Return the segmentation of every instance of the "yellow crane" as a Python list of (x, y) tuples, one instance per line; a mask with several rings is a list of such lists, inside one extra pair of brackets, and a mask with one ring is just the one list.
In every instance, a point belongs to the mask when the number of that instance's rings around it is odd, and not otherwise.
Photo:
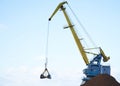
[(59, 4), (56, 8), (52, 14), (49, 19), (50, 22), (51, 20), (55, 14), (56, 14), (59, 9), (62, 11), (68, 24), (68, 27), (65, 28), (70, 28), (71, 31), (75, 41), (79, 50), (79, 51), (81, 54), (84, 61), (87, 66), (87, 68), (83, 70), (83, 71), (86, 76), (87, 77), (82, 80), (85, 81), (86, 81), (92, 78), (93, 77), (98, 75), (99, 74), (109, 74), (110, 76), (110, 66), (103, 66), (99, 63), (101, 63), (101, 59), (103, 56), (103, 61), (106, 62), (111, 58), (109, 57), (107, 57), (101, 48), (99, 48), (100, 52), (100, 54), (95, 54), (97, 55), (93, 58), (94, 59), (89, 62), (87, 55), (84, 48), (83, 48), (82, 44), (75, 31), (74, 26), (71, 22), (69, 17), (68, 16), (67, 12), (66, 11), (66, 7), (65, 9), (64, 4), (69, 4), (67, 3), (69, 2), (65, 1), (60, 3)]
[(68, 2), (67, 1), (60, 3), (55, 10), (49, 19), (49, 22), (56, 13), (60, 8), (63, 12), (68, 24), (68, 26), (70, 29), (74, 38), (80, 52), (87, 66), (89, 63), (89, 62), (86, 54), (80, 41), (80, 40), (77, 35), (74, 29), (74, 26), (71, 22), (68, 16), (64, 6), (63, 5)]

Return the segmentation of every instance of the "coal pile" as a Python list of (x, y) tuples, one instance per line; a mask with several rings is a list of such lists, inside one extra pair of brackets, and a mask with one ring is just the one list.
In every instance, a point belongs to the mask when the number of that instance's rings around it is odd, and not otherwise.
[(120, 86), (120, 83), (117, 82), (114, 77), (111, 76), (106, 74), (103, 74), (99, 75), (86, 82), (85, 84), (81, 85), (82, 86)]

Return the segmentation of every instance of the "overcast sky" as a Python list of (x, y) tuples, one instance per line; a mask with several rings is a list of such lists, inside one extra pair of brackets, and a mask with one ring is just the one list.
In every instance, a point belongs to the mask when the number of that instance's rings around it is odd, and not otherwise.
[[(69, 29), (63, 29), (67, 24), (62, 12), (60, 11), (56, 14), (50, 23), (49, 31), (48, 54), (48, 69), (52, 77), (51, 81), (46, 79), (44, 80), (40, 80), (39, 75), (44, 71), (45, 55), (46, 39), (48, 23), (48, 19), (56, 7), (62, 0), (5, 0), (0, 0), (0, 59), (1, 57), (0, 64), (0, 86), (49, 86), (79, 86), (81, 83), (83, 75), (82, 71), (86, 66), (80, 54)], [(118, 0), (68, 0), (68, 3), (88, 32), (97, 46), (101, 46), (106, 54), (111, 57), (111, 58), (107, 65), (111, 65), (111, 75), (114, 76), (120, 83), (120, 69), (119, 65), (120, 57), (119, 51), (120, 43), (120, 1)], [(77, 33), (84, 38), (84, 35), (82, 30), (75, 19), (67, 5), (65, 5), (68, 13), (71, 18), (70, 18), (78, 31)]]

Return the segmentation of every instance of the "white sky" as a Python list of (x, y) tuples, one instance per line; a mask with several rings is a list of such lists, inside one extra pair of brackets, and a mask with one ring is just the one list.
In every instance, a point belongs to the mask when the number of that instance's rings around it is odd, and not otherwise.
[[(42, 73), (44, 69), (46, 36), (48, 19), (56, 7), (62, 0), (41, 1), (39, 0), (0, 0), (0, 56), (1, 60), (0, 61), (0, 86), (34, 86), (32, 85), (39, 86), (66, 86), (79, 86), (81, 82), (82, 76), (83, 78), (82, 70), (86, 67), (84, 61), (79, 53), (71, 33), (68, 28), (64, 31), (63, 26), (67, 25), (67, 24), (63, 15), (62, 12), (58, 12), (50, 23), (49, 47), (48, 52), (48, 69), (51, 74), (52, 78), (51, 80), (40, 80), (39, 77), (41, 73)], [(120, 23), (119, 25), (120, 19), (120, 1), (118, 0), (80, 0), (75, 1), (73, 0), (67, 0), (79, 19), (85, 27), (87, 31), (93, 39), (95, 43), (99, 46), (101, 46), (106, 54), (111, 57), (109, 63), (107, 63), (111, 65), (111, 72), (114, 77), (120, 82), (120, 69), (119, 65), (120, 57), (119, 51), (120, 37), (119, 38), (120, 30)], [(67, 13), (69, 13), (73, 23), (76, 25), (77, 30), (79, 30), (80, 35), (83, 35), (81, 29), (78, 29), (77, 23), (71, 14), (69, 8)]]

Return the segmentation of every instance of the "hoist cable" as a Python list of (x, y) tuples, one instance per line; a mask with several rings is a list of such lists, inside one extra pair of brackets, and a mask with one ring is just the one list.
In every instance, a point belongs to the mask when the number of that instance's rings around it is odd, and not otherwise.
[(69, 4), (67, 4), (72, 13), (79, 24), (82, 28), (85, 33), (89, 39), (91, 41), (92, 45), (96, 47), (96, 45), (89, 34), (85, 28), (76, 15), (72, 9)]
[(45, 56), (46, 59), (45, 64), (45, 69), (41, 75), (40, 74), (40, 79), (45, 79), (46, 78), (51, 79), (51, 77), (50, 73), (49, 73), (47, 68), (48, 60), (48, 47), (49, 35), (49, 20), (48, 22), (47, 35), (46, 45)]
[(49, 35), (49, 22), (48, 20), (47, 32), (47, 37), (46, 44), (45, 57), (46, 61), (45, 62), (45, 68), (47, 68), (48, 60), (48, 47)]

